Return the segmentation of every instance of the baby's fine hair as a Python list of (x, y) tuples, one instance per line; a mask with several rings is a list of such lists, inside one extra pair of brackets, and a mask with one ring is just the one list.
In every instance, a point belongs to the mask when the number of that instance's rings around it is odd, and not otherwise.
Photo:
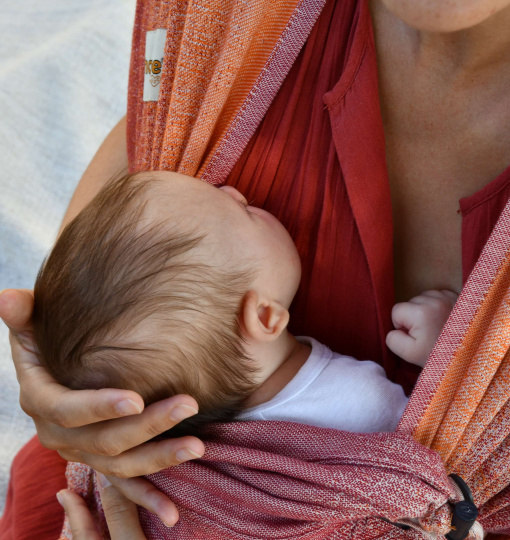
[(154, 185), (162, 181), (145, 172), (111, 180), (92, 201), (64, 230), (40, 270), (35, 284), (34, 335), (41, 361), (56, 380), (73, 389), (123, 388), (137, 391), (147, 404), (178, 394), (189, 394), (198, 401), (200, 413), (181, 423), (170, 435), (193, 433), (203, 422), (231, 420), (242, 408), (244, 401), (254, 389), (253, 376), (256, 370), (246, 355), (238, 317), (241, 300), (253, 280), (252, 272), (243, 269), (220, 268), (201, 262), (195, 257), (207, 236), (194, 230), (183, 230), (179, 220), (170, 215), (164, 223), (142, 218), (149, 197), (155, 196)]

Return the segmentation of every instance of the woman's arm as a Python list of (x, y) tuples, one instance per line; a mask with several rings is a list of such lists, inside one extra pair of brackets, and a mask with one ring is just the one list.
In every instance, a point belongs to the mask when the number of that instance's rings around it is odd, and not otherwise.
[[(145, 408), (142, 398), (133, 391), (112, 389), (72, 391), (56, 382), (39, 363), (32, 338), (31, 318), (33, 309), (33, 293), (28, 290), (5, 290), (0, 295), (0, 316), (9, 328), (11, 349), (20, 387), (20, 404), (24, 411), (33, 418), (41, 444), (57, 451), (64, 459), (85, 463), (98, 471), (121, 479), (109, 478), (125, 496), (155, 513), (166, 523), (173, 524), (178, 518), (177, 510), (171, 501), (144, 479), (134, 477), (152, 473), (202, 455), (204, 451), (203, 443), (194, 436), (156, 442), (146, 442), (198, 411), (198, 405), (191, 396), (178, 395)], [(63, 221), (62, 228), (90, 201), (111, 176), (127, 168), (126, 133), (126, 122), (124, 117), (113, 129), (97, 152), (77, 187)]]
[(59, 233), (93, 198), (111, 177), (122, 171), (127, 171), (128, 165), (126, 137), (126, 117), (123, 117), (108, 135), (99, 148), (83, 175), (75, 190), (68, 207), (61, 226)]

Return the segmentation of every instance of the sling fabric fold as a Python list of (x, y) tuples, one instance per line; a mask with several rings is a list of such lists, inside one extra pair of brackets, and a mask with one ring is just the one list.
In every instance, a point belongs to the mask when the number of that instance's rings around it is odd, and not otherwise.
[[(374, 516), (380, 516), (392, 521), (407, 517), (404, 522), (416, 527), (421, 523), (435, 533), (447, 534), (451, 518), (450, 503), (462, 500), (457, 489), (447, 476), (439, 454), (424, 448), (407, 436), (387, 433), (373, 434), (350, 433), (284, 422), (242, 422), (235, 424), (210, 425), (201, 435), (206, 442), (206, 453), (201, 460), (180, 465), (149, 477), (156, 486), (169, 495), (179, 508), (180, 520), (171, 530), (141, 508), (140, 517), (148, 538), (211, 539), (302, 539), (351, 538), (355, 530), (357, 538), (398, 538), (404, 531)], [(94, 505), (97, 494), (83, 480), (92, 476), (89, 467), (74, 465), (70, 485)], [(405, 533), (405, 538), (422, 538), (424, 534), (416, 529)], [(471, 538), (483, 538), (480, 529)]]
[[(175, 170), (184, 174), (199, 176), (212, 183), (224, 180), (259, 123), (297, 56), (326, 0), (261, 0), (246, 2), (240, 0), (180, 1), (156, 2), (152, 0), (138, 3), (133, 40), (135, 45), (131, 61), (130, 91), (128, 101), (131, 139), (128, 143), (130, 170)], [(164, 53), (164, 64), (160, 87), (160, 99), (156, 102), (142, 101), (145, 66), (145, 52), (136, 49), (136, 44), (145, 44), (145, 33), (160, 28), (170, 30)]]
[[(171, 530), (141, 508), (139, 513), (148, 538), (205, 539), (310, 539), (435, 538), (448, 533), (454, 503), (463, 498), (447, 476), (456, 472), (469, 484), (480, 511), (478, 523), (471, 529), (470, 538), (482, 538), (481, 526), (488, 532), (510, 534), (510, 288), (510, 203), (502, 214), (443, 331), (418, 382), (395, 434), (357, 434), (282, 422), (246, 422), (210, 425), (201, 435), (207, 447), (203, 458), (148, 477), (177, 504), (182, 518)], [(323, 2), (207, 0), (157, 2), (152, 0), (138, 4), (134, 43), (141, 44), (146, 31), (168, 28), (159, 102), (143, 102), (144, 54), (135, 47), (132, 58), (128, 121), (134, 138), (128, 142), (132, 170), (168, 169), (200, 177), (215, 184), (223, 181), (261, 120), (323, 7)], [(92, 471), (83, 465), (69, 464), (68, 473), (69, 485), (88, 499), (101, 526), (105, 526)], [(403, 530), (387, 521), (406, 523), (412, 529)], [(70, 537), (67, 529), (62, 537)]]

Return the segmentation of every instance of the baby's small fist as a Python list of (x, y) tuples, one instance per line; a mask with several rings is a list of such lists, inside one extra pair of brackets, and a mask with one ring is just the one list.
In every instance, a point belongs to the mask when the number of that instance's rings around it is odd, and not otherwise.
[(457, 299), (457, 294), (447, 290), (440, 291), (432, 290), (423, 293), (407, 302), (396, 304), (392, 311), (392, 320), (396, 329), (388, 333), (386, 340), (387, 347), (406, 361), (423, 367), (440, 333)]

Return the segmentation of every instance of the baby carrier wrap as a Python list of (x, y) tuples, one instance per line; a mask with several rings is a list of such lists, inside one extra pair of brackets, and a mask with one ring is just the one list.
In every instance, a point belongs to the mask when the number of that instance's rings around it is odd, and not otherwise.
[[(437, 538), (450, 532), (454, 507), (465, 496), (448, 474), (457, 474), (469, 485), (480, 514), (468, 537), (482, 538), (482, 530), (510, 534), (510, 453), (508, 442), (510, 431), (510, 308), (510, 205), (506, 206), (444, 329), (417, 384), (396, 433), (357, 434), (284, 422), (247, 422), (209, 425), (200, 435), (207, 448), (203, 458), (150, 475), (150, 480), (170, 497), (179, 508), (180, 520), (171, 530), (142, 508), (139, 515), (148, 539), (308, 539)], [(161, 169), (174, 170), (215, 183), (223, 182), (254, 132), (303, 45), (324, 3), (319, 1), (255, 1), (217, 0), (162, 3), (149, 0), (139, 3), (136, 17), (129, 97), (129, 154), (131, 171)], [(82, 464), (68, 465), (69, 486), (87, 498), (101, 526), (105, 527), (92, 470)], [(165, 29), (163, 69), (157, 62), (158, 38), (152, 37), (146, 51), (147, 32)], [(149, 91), (144, 102), (144, 83), (160, 89)]]

